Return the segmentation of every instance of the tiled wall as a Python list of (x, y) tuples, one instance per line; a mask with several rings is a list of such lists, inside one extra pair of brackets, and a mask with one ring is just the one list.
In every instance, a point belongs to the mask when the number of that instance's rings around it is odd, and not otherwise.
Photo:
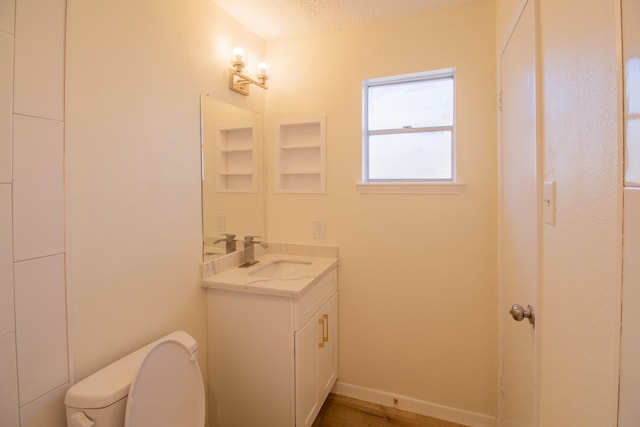
[(63, 427), (65, 423), (63, 397), (69, 382), (65, 280), (64, 216), (64, 77), (66, 0), (0, 0), (0, 426), (7, 427)]

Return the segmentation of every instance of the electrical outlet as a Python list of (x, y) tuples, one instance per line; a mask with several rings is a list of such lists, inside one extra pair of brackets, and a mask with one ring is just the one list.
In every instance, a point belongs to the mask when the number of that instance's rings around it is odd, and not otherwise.
[(325, 237), (325, 221), (320, 219), (314, 219), (312, 222), (312, 237), (316, 239), (324, 239)]
[(226, 228), (226, 220), (224, 215), (216, 215), (215, 220), (215, 222), (216, 232), (220, 233), (224, 233)]

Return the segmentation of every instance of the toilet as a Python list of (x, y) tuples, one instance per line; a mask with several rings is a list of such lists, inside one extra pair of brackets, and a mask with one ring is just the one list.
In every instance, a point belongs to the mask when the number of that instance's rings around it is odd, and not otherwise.
[(205, 420), (205, 399), (202, 378), (197, 360), (198, 349), (196, 340), (184, 331), (178, 331), (161, 338), (118, 360), (72, 386), (66, 393), (65, 402), (68, 427), (203, 427)]

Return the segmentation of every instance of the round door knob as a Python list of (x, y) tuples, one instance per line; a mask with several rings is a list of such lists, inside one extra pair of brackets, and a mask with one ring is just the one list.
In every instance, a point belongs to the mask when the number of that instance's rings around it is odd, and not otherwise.
[(535, 317), (534, 310), (532, 306), (528, 305), (526, 309), (519, 304), (513, 304), (509, 312), (512, 316), (514, 320), (518, 321), (522, 321), (526, 318), (528, 318), (531, 324), (535, 324)]

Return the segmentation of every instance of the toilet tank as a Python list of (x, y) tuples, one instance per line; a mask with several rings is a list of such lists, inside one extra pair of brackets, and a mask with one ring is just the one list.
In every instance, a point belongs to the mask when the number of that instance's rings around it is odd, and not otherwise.
[(137, 373), (139, 366), (153, 347), (162, 341), (173, 340), (184, 344), (198, 359), (198, 349), (196, 340), (184, 331), (176, 331), (157, 340), (116, 361), (70, 387), (66, 394), (65, 399), (67, 426), (74, 427), (80, 427), (91, 424), (88, 420), (94, 421), (93, 427), (123, 427), (126, 408), (127, 398), (131, 384)]

